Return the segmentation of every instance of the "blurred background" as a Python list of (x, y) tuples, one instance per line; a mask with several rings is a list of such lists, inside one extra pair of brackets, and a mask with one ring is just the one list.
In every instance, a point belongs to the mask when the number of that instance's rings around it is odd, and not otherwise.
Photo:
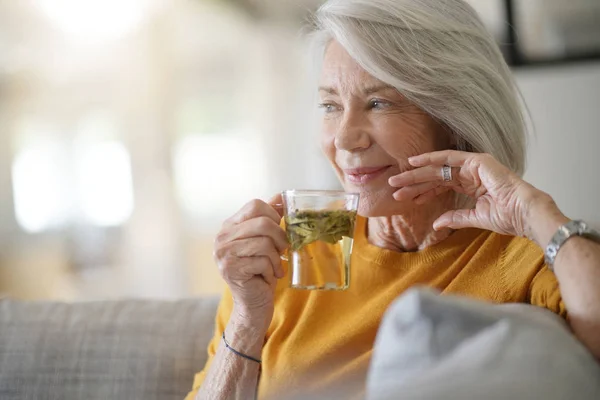
[[(221, 222), (251, 198), (269, 199), (277, 191), (292, 188), (337, 188), (337, 181), (317, 147), (318, 115), (314, 107), (315, 75), (303, 33), (309, 16), (323, 1), (305, 0), (0, 0), (0, 294), (25, 299), (89, 300), (122, 297), (173, 298), (220, 292), (223, 286), (212, 258), (212, 242)], [(531, 138), (527, 179), (552, 194), (566, 213), (600, 226), (600, 3), (596, 0), (471, 0), (497, 39), (515, 74), (530, 111), (536, 134)]]

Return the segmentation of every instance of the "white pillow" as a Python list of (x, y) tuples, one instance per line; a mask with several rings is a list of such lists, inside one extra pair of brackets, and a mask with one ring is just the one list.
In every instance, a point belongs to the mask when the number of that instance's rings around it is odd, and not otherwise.
[(367, 381), (367, 398), (372, 400), (393, 399), (529, 399), (560, 400), (565, 399), (600, 400), (600, 366), (586, 348), (573, 337), (564, 320), (547, 310), (524, 304), (496, 305), (453, 296), (441, 296), (429, 289), (411, 289), (392, 304), (386, 313), (377, 337)]

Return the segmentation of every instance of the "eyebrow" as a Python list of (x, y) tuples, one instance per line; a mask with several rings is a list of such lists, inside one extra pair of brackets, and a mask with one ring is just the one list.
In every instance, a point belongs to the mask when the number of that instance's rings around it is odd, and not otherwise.
[(364, 93), (368, 95), (371, 94), (387, 90), (390, 90), (397, 91), (395, 87), (385, 84), (379, 84), (381, 85), (368, 86), (364, 89)]
[(318, 90), (320, 91), (324, 91), (328, 93), (333, 95), (337, 95), (338, 94), (336, 89), (332, 87), (323, 86), (319, 86)]
[[(395, 87), (385, 84), (380, 84), (378, 85), (368, 86), (363, 89), (364, 94), (368, 95), (379, 92), (387, 90), (392, 90), (397, 91)], [(336, 89), (332, 87), (324, 86), (319, 86), (319, 91), (323, 91), (333, 95), (338, 95), (338, 93)]]

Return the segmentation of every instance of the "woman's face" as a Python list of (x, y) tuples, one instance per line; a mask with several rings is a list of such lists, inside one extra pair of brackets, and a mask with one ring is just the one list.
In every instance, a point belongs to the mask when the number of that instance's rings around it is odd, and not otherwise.
[(338, 42), (333, 41), (326, 50), (319, 88), (320, 104), (323, 119), (321, 141), (322, 149), (332, 164), (345, 190), (361, 193), (360, 214), (364, 216), (382, 216), (400, 214), (416, 205), (397, 202), (392, 196), (395, 190), (388, 183), (389, 178), (411, 168), (407, 161), (408, 157), (451, 147), (450, 136), (431, 117), (409, 102), (396, 90), (373, 77), (358, 65)]

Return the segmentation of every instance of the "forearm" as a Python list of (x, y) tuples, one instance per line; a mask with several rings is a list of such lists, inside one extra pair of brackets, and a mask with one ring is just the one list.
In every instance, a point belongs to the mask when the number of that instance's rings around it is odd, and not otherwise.
[[(259, 374), (259, 364), (255, 362), (241, 357), (226, 348), (225, 344), (221, 341), (210, 368), (195, 400), (209, 400), (252, 399), (257, 389)], [(225, 335), (231, 347), (249, 356), (260, 359), (266, 331), (232, 319), (228, 324), (225, 331)]]
[[(559, 282), (562, 297), (568, 312), (568, 317), (571, 327), (576, 335), (596, 357), (600, 359), (600, 244), (588, 239), (580, 237), (571, 237), (560, 249), (554, 263), (554, 271)], [(530, 210), (529, 226), (531, 238), (543, 248), (548, 244), (554, 234), (560, 226), (570, 220), (562, 214), (554, 202), (546, 199)]]

